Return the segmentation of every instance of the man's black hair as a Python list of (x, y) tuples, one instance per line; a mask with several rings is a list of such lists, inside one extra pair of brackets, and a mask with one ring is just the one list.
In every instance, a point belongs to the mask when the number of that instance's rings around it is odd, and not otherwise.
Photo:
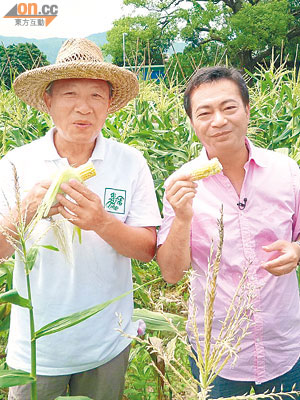
[(217, 81), (223, 79), (231, 80), (236, 84), (238, 88), (243, 102), (246, 107), (249, 103), (249, 94), (247, 86), (240, 72), (233, 68), (229, 68), (222, 66), (215, 66), (209, 67), (202, 68), (195, 72), (188, 84), (184, 93), (184, 107), (187, 114), (191, 119), (191, 105), (190, 98), (193, 90), (197, 88), (201, 85), (205, 83), (209, 83)]

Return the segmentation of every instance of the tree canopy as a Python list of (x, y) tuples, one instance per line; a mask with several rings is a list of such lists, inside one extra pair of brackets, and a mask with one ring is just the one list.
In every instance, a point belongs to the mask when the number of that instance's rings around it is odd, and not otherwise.
[(15, 78), (21, 73), (27, 70), (38, 67), (44, 66), (49, 64), (45, 54), (41, 52), (35, 44), (31, 43), (21, 43), (17, 44), (13, 44), (6, 47), (4, 45), (0, 45), (0, 78), (7, 88), (10, 88)]
[[(124, 4), (133, 5), (138, 8), (147, 9), (151, 16), (152, 34), (145, 25), (138, 31), (133, 26), (140, 23), (144, 17), (135, 17), (134, 22), (127, 28), (139, 38), (149, 33), (150, 48), (157, 43), (157, 38), (166, 45), (176, 36), (187, 43), (186, 51), (194, 50), (198, 51), (208, 44), (214, 49), (217, 45), (222, 48), (233, 65), (251, 70), (258, 64), (271, 55), (273, 49), (284, 49), (285, 54), (289, 53), (291, 60), (296, 52), (296, 47), (300, 37), (300, 0), (124, 0)], [(108, 35), (109, 48), (112, 36)], [(115, 26), (119, 26), (120, 22), (116, 21)], [(162, 50), (167, 46), (161, 46)], [(126, 22), (131, 23), (129, 18)]]
[(111, 54), (113, 63), (122, 66), (124, 63), (124, 54), (126, 65), (136, 66), (143, 63), (147, 65), (152, 64), (162, 64), (163, 60), (163, 53), (169, 48), (171, 43), (175, 38), (177, 34), (177, 29), (174, 29), (171, 22), (162, 32), (158, 22), (157, 17), (150, 14), (146, 16), (132, 17), (124, 17), (115, 21), (112, 29), (107, 34), (107, 43), (102, 48), (105, 54)]

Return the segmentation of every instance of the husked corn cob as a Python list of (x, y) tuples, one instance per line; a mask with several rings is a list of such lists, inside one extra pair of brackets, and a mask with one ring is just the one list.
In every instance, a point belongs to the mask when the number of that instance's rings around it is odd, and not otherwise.
[(192, 171), (191, 173), (191, 177), (193, 181), (202, 179), (211, 175), (217, 174), (218, 173), (223, 169), (221, 164), (217, 158), (213, 158), (207, 163), (201, 167)]
[(92, 162), (90, 161), (76, 168), (75, 169), (75, 170), (79, 175), (81, 177), (82, 181), (84, 181), (96, 175), (96, 171)]

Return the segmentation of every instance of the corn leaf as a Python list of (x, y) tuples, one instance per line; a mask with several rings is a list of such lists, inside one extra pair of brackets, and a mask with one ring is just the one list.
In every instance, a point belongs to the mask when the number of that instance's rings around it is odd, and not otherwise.
[(10, 289), (12, 286), (12, 277), (13, 275), (14, 261), (12, 260), (8, 261), (7, 261), (1, 264), (0, 269), (0, 281), (1, 287), (6, 281), (6, 285), (7, 289)]
[(84, 396), (61, 396), (57, 398), (54, 400), (70, 399), (85, 400), (92, 400), (91, 398)]
[(126, 292), (125, 293), (110, 300), (99, 305), (94, 306), (86, 310), (80, 312), (74, 313), (66, 317), (61, 318), (44, 326), (35, 332), (35, 338), (37, 339), (41, 337), (55, 333), (63, 330), (78, 324), (83, 321), (98, 313), (111, 304), (119, 300), (142, 287), (152, 284), (162, 279), (163, 278), (158, 278), (139, 286), (138, 287)]
[(186, 320), (184, 317), (174, 314), (170, 313), (165, 313), (155, 312), (145, 309), (134, 309), (133, 316), (133, 321), (138, 321), (136, 320), (141, 319), (145, 322), (147, 329), (158, 331), (162, 331), (175, 332), (174, 327), (171, 325), (173, 324), (178, 330), (183, 331), (185, 330), (185, 326)]
[(22, 297), (18, 294), (17, 290), (13, 289), (12, 289), (0, 295), (0, 304), (3, 303), (9, 303), (13, 304), (26, 308), (32, 308), (31, 302), (29, 300)]
[(77, 226), (75, 226), (73, 227), (72, 242), (73, 242), (77, 233), (78, 236), (78, 240), (81, 245), (82, 243), (82, 233), (81, 229)]
[(23, 385), (31, 383), (35, 381), (35, 378), (33, 377), (28, 373), (24, 371), (20, 370), (0, 370), (0, 388), (6, 388), (14, 386)]
[(1, 319), (0, 326), (0, 332), (7, 331), (10, 327), (10, 314), (8, 315), (2, 320)]
[(51, 245), (43, 245), (39, 246), (49, 250), (56, 251), (58, 252), (60, 250), (56, 247)]
[(32, 246), (34, 247), (31, 247), (27, 254), (27, 257), (26, 262), (28, 270), (31, 271), (35, 263), (38, 253), (38, 247)]

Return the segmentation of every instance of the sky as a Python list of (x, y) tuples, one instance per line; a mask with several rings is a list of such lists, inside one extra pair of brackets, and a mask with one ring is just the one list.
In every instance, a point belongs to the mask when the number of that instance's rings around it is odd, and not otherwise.
[[(2, 0), (0, 3), (0, 35), (5, 36), (19, 36), (40, 39), (54, 37), (85, 37), (91, 34), (104, 32), (110, 30), (113, 25), (113, 21), (120, 18), (124, 15), (130, 15), (132, 8), (123, 6), (123, 0), (83, 0), (79, 1), (73, 0), (35, 0), (22, 3), (15, 0)], [(44, 18), (30, 18), (34, 12), (28, 12), (29, 6), (34, 1), (36, 4), (39, 13), (41, 8), (46, 5), (46, 10), (51, 10), (49, 6), (58, 6), (51, 9), (53, 10), (57, 9), (57, 15), (46, 27)], [(3, 18), (16, 4), (24, 15), (14, 18)], [(38, 25), (38, 19), (44, 25)], [(15, 16), (16, 12), (11, 14)]]

